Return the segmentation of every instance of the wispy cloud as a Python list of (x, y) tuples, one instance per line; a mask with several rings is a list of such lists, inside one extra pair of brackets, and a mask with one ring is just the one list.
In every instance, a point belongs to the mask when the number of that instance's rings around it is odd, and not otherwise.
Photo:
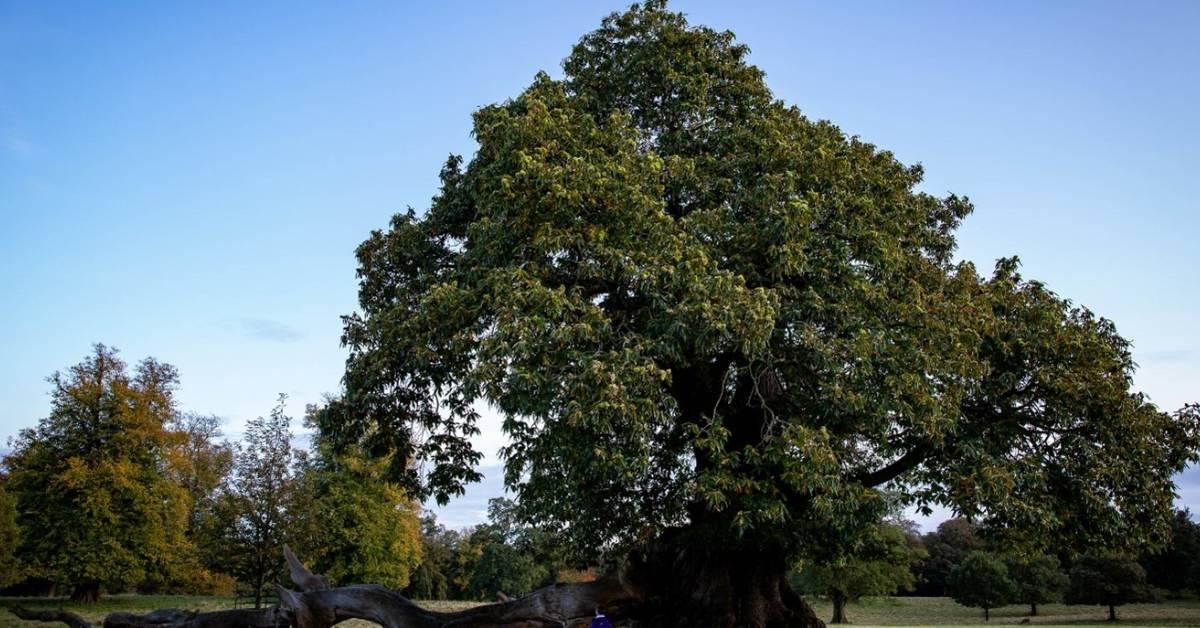
[(1191, 361), (1196, 355), (1195, 351), (1188, 349), (1172, 349), (1168, 350), (1151, 351), (1143, 353), (1135, 353), (1135, 358), (1143, 362), (1168, 363), (1178, 363)]
[(29, 159), (34, 157), (42, 152), (41, 147), (34, 143), (24, 138), (17, 136), (9, 136), (4, 139), (3, 144), (6, 151), (21, 159)]
[(236, 321), (233, 327), (244, 336), (255, 339), (276, 342), (293, 342), (302, 338), (302, 333), (282, 322), (265, 319), (253, 318), (244, 318)]

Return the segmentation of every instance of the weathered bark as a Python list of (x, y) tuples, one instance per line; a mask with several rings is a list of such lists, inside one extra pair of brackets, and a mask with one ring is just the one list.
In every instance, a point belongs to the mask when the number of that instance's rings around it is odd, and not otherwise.
[[(110, 613), (103, 621), (103, 628), (287, 628), (293, 624), (292, 613), (281, 609), (273, 608), (264, 610), (244, 609), (209, 612), (202, 613), (177, 609), (159, 609), (143, 615), (124, 612)], [(64, 622), (71, 628), (94, 628), (91, 624), (75, 613), (61, 610), (29, 610), (18, 606), (10, 608), (11, 612), (19, 618), (33, 621)]]
[(67, 624), (71, 628), (92, 628), (91, 624), (77, 614), (59, 609), (55, 610), (30, 610), (20, 606), (12, 606), (9, 609), (14, 615), (21, 619), (33, 621), (54, 622), (62, 622)]
[(184, 611), (176, 609), (159, 609), (143, 615), (120, 612), (111, 613), (104, 619), (103, 628), (287, 628), (292, 625), (293, 621), (290, 613), (278, 608), (266, 609), (241, 609), (207, 612)]

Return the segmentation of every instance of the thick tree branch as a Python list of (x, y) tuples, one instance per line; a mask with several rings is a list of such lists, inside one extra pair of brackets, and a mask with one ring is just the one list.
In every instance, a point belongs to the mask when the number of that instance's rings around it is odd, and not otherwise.
[[(203, 613), (176, 609), (158, 609), (142, 615), (125, 612), (114, 612), (106, 616), (102, 624), (103, 628), (288, 628), (293, 622), (290, 611), (275, 608), (265, 609), (243, 609), (208, 612)], [(94, 628), (91, 624), (77, 614), (59, 609), (49, 610), (29, 610), (17, 605), (9, 609), (15, 615), (23, 620), (66, 623), (70, 628)]]
[(32, 610), (19, 606), (14, 606), (9, 608), (12, 613), (20, 619), (33, 621), (56, 622), (61, 622), (65, 623), (72, 628), (92, 628), (91, 624), (77, 614), (59, 609), (51, 610)]
[(346, 619), (361, 619), (377, 623), (386, 628), (542, 628), (587, 625), (598, 609), (611, 616), (620, 616), (643, 602), (643, 593), (614, 574), (593, 582), (577, 584), (557, 584), (537, 590), (523, 597), (454, 612), (437, 612), (424, 609), (397, 592), (378, 585), (359, 585), (331, 588), (312, 588), (315, 576), (290, 551), (286, 552), (293, 581), (304, 591), (296, 592), (277, 586), (281, 605), (292, 613), (296, 628), (327, 628)]
[(867, 487), (874, 487), (885, 483), (916, 467), (930, 457), (935, 449), (931, 446), (923, 443), (915, 446), (899, 458), (883, 467), (871, 472), (855, 474), (850, 479)]

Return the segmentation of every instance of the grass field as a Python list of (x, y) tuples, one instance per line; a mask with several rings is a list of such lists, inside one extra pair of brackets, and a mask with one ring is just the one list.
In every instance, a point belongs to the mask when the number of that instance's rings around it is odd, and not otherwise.
[[(870, 598), (847, 606), (847, 615), (856, 628), (872, 626), (983, 626), (982, 610), (958, 606), (949, 598)], [(212, 597), (119, 595), (105, 597), (100, 603), (90, 606), (73, 605), (61, 599), (37, 598), (0, 598), (0, 606), (20, 604), (32, 608), (64, 608), (78, 613), (98, 626), (105, 614), (115, 611), (143, 612), (157, 608), (177, 608), (206, 611), (233, 608), (233, 598)], [(1200, 601), (1190, 601), (1129, 605), (1118, 608), (1121, 625), (1154, 626), (1200, 626)], [(1031, 619), (1031, 624), (1039, 626), (1108, 626), (1114, 625), (1106, 622), (1106, 609), (1098, 606), (1043, 605), (1039, 609), (1039, 616)], [(989, 625), (1017, 625), (1027, 616), (1028, 608), (1023, 606), (1010, 606), (992, 610)], [(63, 628), (62, 624), (21, 621), (5, 611), (0, 616), (0, 628)], [(454, 610), (471, 606), (473, 602), (434, 601), (419, 603), (434, 610)], [(826, 620), (832, 615), (831, 604), (819, 598), (810, 600), (819, 615)], [(371, 624), (355, 620), (345, 628), (370, 628)]]

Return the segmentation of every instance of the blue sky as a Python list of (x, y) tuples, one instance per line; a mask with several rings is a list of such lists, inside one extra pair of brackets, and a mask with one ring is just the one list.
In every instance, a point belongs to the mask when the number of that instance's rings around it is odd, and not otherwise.
[[(425, 3), (43, 2), (0, 0), (0, 400), (0, 439), (34, 423), (48, 411), (46, 375), (80, 361), (94, 341), (116, 345), (131, 362), (149, 354), (180, 367), (184, 409), (220, 414), (235, 435), (246, 419), (269, 411), (278, 392), (290, 394), (295, 411), (338, 388), (342, 365), (339, 316), (356, 308), (354, 246), (408, 205), (421, 211), (435, 192), (439, 167), (449, 153), (471, 154), (470, 112), (518, 93), (540, 69), (555, 75), (574, 41), (625, 2)], [(696, 22), (733, 30), (750, 48), (777, 96), (926, 168), (928, 192), (967, 194), (978, 207), (959, 232), (960, 255), (986, 268), (999, 256), (1020, 254), (1027, 275), (1110, 318), (1135, 345), (1138, 387), (1167, 410), (1200, 398), (1200, 249), (1200, 195), (1195, 194), (1200, 158), (1200, 2), (829, 3), (679, 2), (672, 4)], [(485, 483), (442, 515), (452, 526), (473, 522), (500, 487), (493, 472)], [(492, 465), (502, 438), (491, 419), (480, 444)], [(1182, 503), (1200, 506), (1200, 477), (1182, 476)]]

